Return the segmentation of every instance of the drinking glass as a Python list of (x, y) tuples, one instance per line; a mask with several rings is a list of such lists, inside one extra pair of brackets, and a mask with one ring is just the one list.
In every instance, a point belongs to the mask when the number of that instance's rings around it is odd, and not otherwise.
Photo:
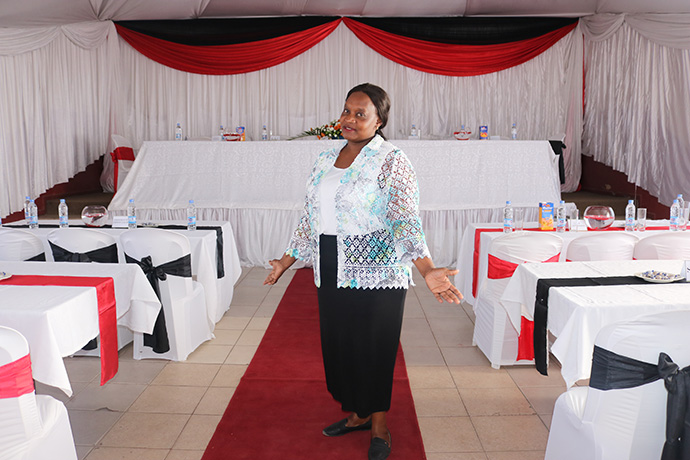
[(645, 208), (638, 208), (637, 210), (637, 214), (636, 229), (641, 232), (646, 230), (646, 225), (647, 209)]
[(684, 203), (683, 207), (680, 209), (679, 230), (685, 231), (687, 227), (689, 216), (690, 218), (690, 202), (686, 202), (688, 203)]
[(524, 209), (520, 208), (515, 208), (514, 211), (514, 217), (515, 231), (519, 232), (524, 231)]
[(576, 207), (571, 212), (569, 218), (569, 222), (568, 227), (569, 231), (578, 231), (580, 230), (579, 225), (579, 211)]

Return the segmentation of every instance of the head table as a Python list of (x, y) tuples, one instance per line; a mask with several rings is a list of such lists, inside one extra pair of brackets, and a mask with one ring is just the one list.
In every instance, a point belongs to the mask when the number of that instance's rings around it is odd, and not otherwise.
[[(316, 157), (322, 151), (343, 145), (344, 141), (310, 141), (298, 140), (254, 142), (168, 141), (144, 142), (131, 170), (109, 205), (109, 211), (124, 216), (129, 198), (135, 199), (140, 220), (185, 220), (188, 200), (194, 199), (200, 219), (229, 221), (236, 233), (239, 256), (243, 265), (266, 266), (269, 259), (279, 257), (287, 246), (291, 234), (298, 222), (304, 205), (305, 185)], [(528, 208), (526, 219), (536, 219), (536, 206), (541, 201), (560, 201), (558, 160), (548, 141), (505, 141), (495, 140), (475, 141), (391, 140), (405, 152), (416, 170), (420, 191), (420, 209), (429, 248), (437, 266), (451, 266), (455, 263), (459, 235), (467, 222), (500, 221), (505, 200), (511, 200), (515, 206)]]

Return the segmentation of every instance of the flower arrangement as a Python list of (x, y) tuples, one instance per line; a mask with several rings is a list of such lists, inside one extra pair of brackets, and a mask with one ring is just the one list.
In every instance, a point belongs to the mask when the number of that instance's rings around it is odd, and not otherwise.
[(290, 140), (309, 136), (317, 136), (318, 139), (343, 139), (340, 123), (338, 120), (334, 120), (324, 125), (309, 129), (294, 137), (290, 138)]

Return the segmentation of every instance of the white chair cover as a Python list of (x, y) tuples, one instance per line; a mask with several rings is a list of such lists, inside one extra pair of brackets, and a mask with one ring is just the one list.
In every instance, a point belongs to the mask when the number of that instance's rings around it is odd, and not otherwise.
[(117, 244), (116, 239), (112, 236), (94, 229), (78, 228), (62, 228), (51, 231), (47, 236), (47, 240), (69, 251), (82, 253), (101, 248)]
[(690, 230), (683, 232), (671, 232), (654, 235), (641, 239), (635, 247), (634, 258), (640, 260), (646, 259), (663, 260), (673, 259), (690, 260)]
[(0, 228), (0, 260), (9, 261), (23, 261), (36, 256), (40, 254), (44, 254), (44, 247), (40, 238), (27, 231), (12, 229)]
[[(639, 460), (660, 459), (665, 436), (665, 428), (667, 393), (662, 379), (651, 383), (633, 388), (604, 391), (587, 387), (573, 387), (559, 396), (555, 405), (546, 452), (545, 460)], [(680, 368), (690, 365), (690, 311), (670, 311), (635, 318), (629, 321), (611, 324), (601, 329), (596, 339), (596, 345), (620, 355), (653, 364), (657, 364), (660, 351), (667, 353)]]
[[(503, 365), (512, 365), (520, 363), (528, 364), (534, 362), (525, 360), (519, 362), (516, 360), (518, 352), (518, 334), (508, 318), (506, 311), (500, 303), (500, 299), (510, 277), (499, 279), (486, 278), (480, 287), (474, 306), (476, 316), (473, 341), (488, 358), (492, 366), (497, 369)], [(527, 262), (543, 262), (559, 254), (564, 241), (559, 237), (551, 233), (529, 232), (519, 232), (501, 236), (493, 240), (488, 252), (490, 257), (493, 256), (504, 261), (519, 264)]]
[[(156, 353), (149, 347), (143, 346), (143, 333), (134, 333), (134, 359), (148, 358), (167, 359), (182, 361), (203, 342), (213, 338), (212, 330), (214, 325), (208, 319), (204, 290), (201, 284), (189, 278), (168, 275), (166, 281), (160, 281), (161, 300), (164, 310), (166, 326), (170, 344), (170, 351), (161, 354)], [(184, 235), (159, 229), (141, 228), (123, 232), (119, 238), (125, 253), (136, 260), (151, 256), (153, 265), (157, 267), (163, 264), (177, 259), (190, 253), (189, 241)]]
[[(0, 397), (0, 460), (38, 460), (53, 459), (76, 460), (77, 456), (67, 411), (63, 403), (47, 395), (36, 395), (33, 390), (16, 397)], [(14, 329), (0, 326), (0, 367), (10, 364), (25, 357), (30, 353), (26, 339)], [(10, 383), (0, 381), (1, 388)]]
[(116, 134), (111, 135), (111, 153), (104, 156), (103, 161), (103, 169), (100, 178), (100, 182), (104, 192), (116, 192), (119, 187), (122, 183), (130, 170), (136, 156), (136, 152), (133, 147), (130, 141), (124, 137)]
[(632, 260), (635, 246), (638, 242), (638, 238), (633, 234), (620, 231), (605, 232), (596, 233), (577, 238), (570, 242), (566, 251), (566, 260), (571, 261), (590, 261), (613, 260)]

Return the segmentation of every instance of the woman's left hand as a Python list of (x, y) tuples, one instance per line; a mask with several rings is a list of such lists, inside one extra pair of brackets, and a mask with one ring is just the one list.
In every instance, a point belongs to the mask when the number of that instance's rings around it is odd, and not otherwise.
[(444, 301), (459, 304), (463, 297), (459, 290), (451, 283), (449, 276), (455, 275), (460, 271), (443, 268), (433, 268), (427, 272), (424, 278), (428, 287), (440, 303)]

